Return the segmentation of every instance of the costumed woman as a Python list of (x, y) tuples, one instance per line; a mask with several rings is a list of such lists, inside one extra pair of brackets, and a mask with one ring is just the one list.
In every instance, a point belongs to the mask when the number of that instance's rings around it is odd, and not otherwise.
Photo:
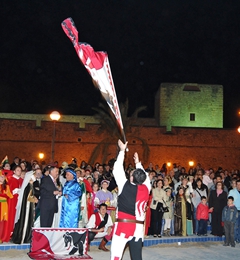
[(72, 169), (68, 168), (67, 170), (66, 168), (66, 182), (63, 188), (63, 191), (61, 216), (60, 221), (60, 227), (65, 228), (78, 228), (79, 212), (80, 208), (79, 199), (81, 195), (82, 194), (80, 185), (77, 181), (77, 177), (76, 172)]
[(9, 242), (4, 240), (4, 232), (6, 224), (8, 220), (8, 200), (12, 199), (13, 197), (12, 192), (11, 194), (9, 186), (7, 183), (6, 178), (4, 173), (0, 170), (0, 243), (5, 242)]
[(187, 212), (186, 203), (187, 203), (184, 192), (184, 188), (183, 186), (179, 186), (177, 190), (177, 194), (175, 197), (174, 219), (174, 231), (176, 236), (186, 236), (187, 234)]
[(81, 190), (81, 195), (79, 198), (80, 207), (79, 214), (79, 222), (78, 227), (80, 228), (84, 228), (86, 225), (88, 221), (87, 201), (87, 197), (86, 195), (87, 193), (86, 186), (85, 184), (83, 174), (84, 176), (84, 171), (80, 168), (76, 168), (75, 171), (77, 175), (77, 181), (80, 186)]
[(9, 212), (8, 216), (8, 220), (5, 226), (4, 233), (4, 241), (9, 242), (10, 238), (14, 228), (14, 221), (16, 213), (16, 207), (18, 202), (18, 198), (21, 186), (22, 186), (23, 180), (21, 177), (21, 171), (22, 171), (20, 166), (16, 166), (14, 170), (13, 175), (7, 176), (7, 182), (9, 186), (11, 192), (13, 196), (13, 198), (8, 200), (8, 212)]
[[(107, 189), (109, 185), (110, 182), (107, 180), (102, 180), (101, 183), (101, 188), (98, 192), (97, 190), (96, 196), (94, 201), (95, 205), (99, 205), (103, 203), (104, 203), (109, 207), (111, 207), (113, 202), (113, 196), (111, 192)], [(111, 213), (108, 209), (108, 214), (111, 215)]]
[(37, 200), (34, 196), (33, 181), (35, 180), (34, 177), (33, 173), (35, 172), (31, 171), (26, 173), (20, 192), (16, 209), (15, 222), (14, 230), (12, 236), (11, 241), (16, 244), (29, 243), (31, 240), (31, 231), (34, 224), (35, 204)]

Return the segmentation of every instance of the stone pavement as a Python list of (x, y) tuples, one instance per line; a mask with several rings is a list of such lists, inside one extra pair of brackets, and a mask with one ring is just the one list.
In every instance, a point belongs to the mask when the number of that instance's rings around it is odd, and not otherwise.
[[(174, 259), (175, 260), (210, 260), (214, 259), (221, 260), (227, 260), (231, 259), (234, 260), (240, 258), (240, 246), (238, 243), (235, 248), (227, 247), (222, 246), (222, 242), (200, 242), (182, 243), (179, 246), (178, 243), (166, 244), (160, 244), (153, 246), (143, 247), (143, 260), (160, 260), (158, 259), (170, 260)], [(28, 260), (30, 259), (27, 254), (28, 250), (12, 250), (0, 251), (0, 260), (7, 260), (9, 259), (16, 260), (22, 259), (23, 260)], [(98, 260), (103, 260), (110, 259), (110, 253), (98, 250), (97, 246), (92, 246), (89, 254), (93, 259)], [(127, 247), (122, 260), (131, 260), (128, 248)], [(111, 246), (106, 246), (109, 248)]]

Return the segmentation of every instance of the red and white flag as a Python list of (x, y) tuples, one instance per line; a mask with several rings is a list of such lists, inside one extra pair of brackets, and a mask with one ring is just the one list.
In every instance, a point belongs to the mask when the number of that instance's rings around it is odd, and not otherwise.
[(32, 236), (30, 248), (28, 255), (31, 259), (40, 260), (38, 259), (45, 260), (50, 260), (52, 259), (59, 260), (88, 259), (92, 259), (92, 257), (88, 255), (87, 249), (88, 245), (88, 230), (85, 228), (32, 228)]
[(120, 127), (123, 129), (123, 126), (117, 98), (113, 81), (109, 62), (107, 53), (102, 51), (95, 52), (93, 48), (89, 44), (82, 42), (78, 42), (78, 32), (72, 19), (73, 18), (67, 18), (61, 24), (64, 31), (69, 38), (73, 44), (76, 51), (81, 61), (97, 85), (102, 95), (105, 99), (111, 110), (115, 116)]

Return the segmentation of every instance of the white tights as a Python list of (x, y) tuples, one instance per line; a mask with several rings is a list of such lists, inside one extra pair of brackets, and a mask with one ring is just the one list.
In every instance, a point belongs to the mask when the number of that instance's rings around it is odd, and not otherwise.
[(171, 219), (165, 219), (164, 231), (165, 230), (170, 229), (171, 225)]

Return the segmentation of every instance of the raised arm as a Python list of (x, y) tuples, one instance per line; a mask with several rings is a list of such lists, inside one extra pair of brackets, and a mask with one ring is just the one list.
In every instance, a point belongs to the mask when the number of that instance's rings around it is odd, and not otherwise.
[[(134, 167), (139, 168), (145, 171), (139, 159), (139, 156), (137, 152), (135, 152), (133, 158), (136, 166)], [(151, 185), (149, 176), (147, 172), (145, 172), (146, 174), (146, 179), (143, 184), (145, 184), (147, 187), (150, 193), (151, 188)]]
[(115, 179), (118, 186), (118, 189), (121, 190), (123, 186), (126, 181), (126, 178), (124, 169), (123, 164), (125, 152), (126, 147), (128, 142), (125, 143), (125, 144), (120, 140), (118, 140), (118, 145), (120, 150), (116, 161), (114, 164), (113, 173)]

